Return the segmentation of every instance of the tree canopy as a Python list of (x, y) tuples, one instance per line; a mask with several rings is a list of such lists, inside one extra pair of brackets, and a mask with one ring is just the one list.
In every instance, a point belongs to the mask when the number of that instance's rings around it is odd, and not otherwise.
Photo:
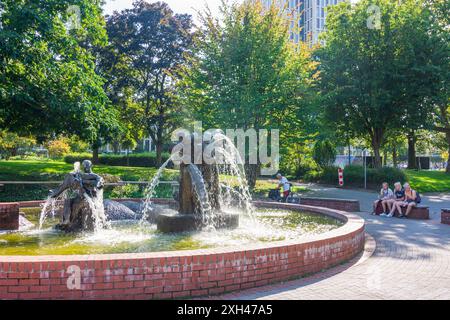
[[(61, 133), (75, 133), (89, 140), (94, 140), (101, 126), (114, 126), (114, 116), (108, 107), (108, 100), (102, 88), (103, 81), (95, 72), (94, 62), (89, 48), (94, 45), (103, 45), (106, 41), (106, 34), (99, 0), (48, 0), (44, 1), (34, 0), (1, 0), (2, 11), (0, 33), (0, 127), (25, 135), (32, 134), (41, 139)], [(73, 20), (75, 24), (67, 23)]]
[[(321, 92), (327, 123), (350, 127), (356, 136), (368, 137), (374, 153), (376, 166), (381, 166), (380, 149), (384, 143), (387, 131), (394, 128), (402, 128), (405, 132), (425, 127), (430, 123), (433, 107), (433, 97), (438, 95), (442, 72), (445, 67), (445, 52), (442, 47), (430, 34), (432, 27), (430, 12), (423, 1), (408, 0), (397, 3), (387, 0), (363, 0), (355, 4), (344, 3), (331, 7), (327, 15), (327, 30), (323, 33), (324, 46), (317, 51), (317, 57), (320, 62)], [(379, 22), (373, 25), (369, 23), (374, 18), (371, 9), (375, 5), (379, 10)]]
[(135, 1), (132, 9), (116, 12), (111, 16), (107, 17), (107, 27), (110, 43), (109, 50), (103, 52), (103, 67), (110, 73), (104, 75), (109, 79), (107, 91), (116, 100), (125, 100), (129, 98), (140, 106), (140, 110), (134, 108), (134, 126), (141, 125), (156, 145), (158, 163), (160, 165), (163, 145), (168, 141), (169, 133), (180, 125), (181, 111), (176, 101), (175, 85), (178, 78), (177, 70), (184, 64), (192, 43), (193, 33), (192, 19), (190, 15), (182, 14), (174, 14), (167, 4), (162, 2), (150, 3), (143, 1)]
[[(309, 51), (305, 48), (290, 42), (288, 25), (275, 7), (266, 10), (258, 3), (246, 2), (240, 5), (223, 5), (221, 9), (222, 19), (217, 19), (207, 10), (201, 17), (202, 23), (189, 67), (184, 69), (182, 87), (183, 103), (191, 112), (193, 118), (203, 122), (204, 127), (225, 129), (280, 129), (280, 143), (290, 143), (289, 138), (302, 137), (302, 127), (304, 118), (302, 114), (306, 107), (306, 98), (309, 94), (308, 88), (312, 80), (313, 64), (309, 59)], [(249, 185), (253, 187), (259, 165), (247, 169)]]

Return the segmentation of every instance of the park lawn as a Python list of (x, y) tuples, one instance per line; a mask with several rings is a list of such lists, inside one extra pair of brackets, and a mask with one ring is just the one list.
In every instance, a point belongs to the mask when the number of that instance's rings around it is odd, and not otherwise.
[[(270, 190), (277, 188), (277, 183), (269, 180), (258, 180), (257, 179), (255, 188), (253, 194), (258, 197), (263, 198), (269, 197), (268, 196), (268, 194)], [(306, 187), (300, 186), (292, 186), (291, 192), (296, 193), (301, 193), (309, 191)]]
[[(0, 181), (41, 181), (62, 180), (65, 175), (73, 170), (73, 165), (60, 161), (48, 161), (26, 160), (12, 160), (10, 161), (0, 161)], [(156, 172), (157, 168), (130, 167), (97, 165), (94, 168), (94, 172), (101, 174), (106, 174), (120, 177), (124, 181), (132, 181), (147, 180), (151, 179)], [(166, 169), (163, 175), (163, 179), (167, 180), (172, 179), (178, 175), (178, 171), (174, 170)]]
[[(61, 161), (41, 160), (12, 160), (10, 161), (0, 161), (0, 181), (62, 181), (65, 175), (73, 170), (73, 165)], [(7, 184), (0, 187), (0, 202), (39, 200), (45, 199), (48, 195), (49, 189), (55, 187), (55, 185), (15, 185)], [(104, 176), (105, 180), (109, 180), (106, 175), (118, 177), (123, 181), (148, 181), (152, 179), (157, 170), (156, 168), (127, 167), (115, 166), (95, 165), (93, 171)], [(138, 186), (126, 185), (128, 186), (105, 187), (105, 197), (113, 196), (127, 198), (142, 198), (144, 193), (144, 186)], [(166, 197), (171, 195), (171, 188), (167, 185), (160, 185), (155, 191), (155, 197)], [(172, 180), (176, 179), (178, 175), (178, 171), (168, 169), (163, 172), (162, 180)]]
[[(62, 181), (65, 175), (73, 170), (73, 166), (62, 161), (42, 160), (12, 160), (8, 161), (0, 160), (0, 181)], [(5, 201), (20, 201), (44, 199), (48, 193), (50, 186), (46, 185), (39, 186), (35, 185), (6, 185), (0, 188), (0, 202)], [(106, 166), (104, 165), (95, 165), (94, 172), (104, 175), (112, 175), (118, 177), (123, 181), (149, 181), (153, 177), (157, 170), (156, 168), (140, 167)], [(270, 190), (276, 188), (276, 182), (261, 179), (257, 181), (253, 196), (256, 198), (267, 198), (268, 194)], [(162, 180), (176, 180), (179, 174), (178, 170), (164, 169)], [(128, 194), (124, 194), (124, 197), (142, 197), (142, 191), (131, 189)], [(304, 187), (294, 186), (292, 191), (296, 193), (309, 191)], [(166, 189), (162, 194), (167, 194)], [(158, 188), (163, 189), (164, 185)]]
[(406, 170), (406, 172), (409, 182), (413, 188), (422, 193), (431, 192), (450, 192), (450, 174), (447, 174), (443, 171), (422, 171)]

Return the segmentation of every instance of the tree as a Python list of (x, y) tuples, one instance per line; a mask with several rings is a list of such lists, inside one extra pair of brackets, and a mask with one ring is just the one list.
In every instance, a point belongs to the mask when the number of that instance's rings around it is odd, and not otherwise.
[[(422, 3), (412, 0), (403, 1), (399, 3), (386, 0), (362, 0), (356, 4), (344, 3), (331, 7), (327, 15), (327, 29), (323, 38), (327, 45), (317, 51), (321, 75), (321, 92), (323, 96), (324, 111), (330, 124), (344, 124), (350, 126), (356, 135), (369, 137), (374, 154), (376, 168), (381, 166), (380, 150), (384, 143), (387, 130), (401, 127), (411, 133), (416, 128), (424, 127), (428, 123), (432, 108), (431, 97), (436, 94), (436, 86), (439, 77), (436, 71), (436, 61), (428, 59), (429, 54), (436, 54), (436, 47), (431, 45), (427, 20), (429, 16)], [(379, 24), (370, 25), (373, 18), (373, 4), (379, 9)], [(414, 135), (410, 134), (410, 145), (415, 145)]]
[(435, 122), (432, 129), (445, 134), (448, 149), (447, 156), (448, 157), (446, 171), (450, 175), (450, 80), (450, 34), (449, 30), (450, 20), (448, 13), (450, 10), (450, 2), (443, 0), (429, 0), (425, 3), (431, 14), (429, 22), (431, 27), (430, 35), (436, 47), (441, 49), (439, 52), (431, 57), (439, 67), (436, 69), (439, 73), (438, 94), (434, 95), (432, 100), (435, 108), (433, 113)]
[(328, 140), (320, 141), (320, 140), (315, 143), (313, 150), (313, 159), (321, 168), (333, 165), (336, 159), (336, 149), (334, 145)]
[[(190, 112), (193, 119), (201, 120), (207, 128), (254, 130), (274, 128), (280, 130), (280, 149), (288, 151), (288, 144), (299, 143), (299, 139), (306, 139), (301, 129), (305, 118), (304, 107), (309, 104), (308, 96), (312, 93), (309, 89), (314, 67), (309, 58), (310, 52), (304, 47), (300, 47), (290, 42), (287, 22), (279, 14), (279, 10), (274, 6), (265, 11), (259, 2), (245, 2), (240, 5), (230, 5), (223, 3), (221, 9), (222, 19), (218, 20), (207, 10), (201, 16), (202, 25), (195, 43), (194, 55), (188, 67), (183, 70), (182, 93), (183, 103)], [(246, 165), (248, 185), (253, 188), (261, 166), (259, 162), (254, 165)], [(251, 150), (247, 150), (246, 158)]]
[(119, 70), (127, 71), (121, 76), (116, 74), (115, 78), (118, 86), (132, 88), (133, 100), (139, 103), (142, 108), (142, 115), (139, 119), (135, 119), (135, 123), (141, 123), (156, 145), (157, 163), (161, 164), (164, 143), (168, 140), (168, 134), (179, 125), (181, 117), (181, 111), (179, 106), (176, 102), (175, 86), (178, 79), (177, 69), (185, 63), (193, 38), (191, 16), (183, 14), (174, 14), (167, 4), (161, 2), (149, 3), (141, 0), (134, 2), (133, 8), (112, 15), (107, 18), (108, 33), (113, 50), (111, 65), (116, 66), (120, 64)]
[[(34, 0), (3, 0), (0, 31), (0, 126), (23, 135), (33, 134), (41, 141), (60, 133), (77, 134), (86, 140), (93, 141), (97, 139), (98, 127), (114, 125), (114, 120), (108, 107), (108, 100), (102, 89), (102, 80), (95, 72), (90, 47), (94, 45), (102, 45), (107, 39), (99, 0), (48, 0), (44, 1)], [(79, 26), (65, 23), (74, 19), (79, 22)]]

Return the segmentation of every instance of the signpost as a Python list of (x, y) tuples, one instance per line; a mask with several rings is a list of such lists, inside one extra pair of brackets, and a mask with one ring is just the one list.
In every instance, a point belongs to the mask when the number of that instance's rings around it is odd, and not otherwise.
[(344, 186), (344, 175), (343, 177), (344, 170), (341, 168), (339, 168), (338, 171), (339, 182), (339, 186), (342, 187)]
[(367, 189), (367, 156), (366, 149), (364, 149), (363, 154), (364, 170), (364, 188)]

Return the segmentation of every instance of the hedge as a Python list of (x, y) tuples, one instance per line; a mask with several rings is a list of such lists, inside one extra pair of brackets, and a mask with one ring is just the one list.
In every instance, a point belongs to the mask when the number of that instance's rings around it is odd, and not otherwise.
[[(369, 188), (379, 188), (383, 182), (388, 182), (392, 188), (394, 182), (399, 182), (403, 183), (408, 181), (408, 178), (404, 171), (396, 168), (386, 167), (377, 169), (371, 168), (367, 168), (367, 183)], [(337, 185), (338, 183), (338, 167), (333, 166), (324, 168), (320, 171), (312, 172), (304, 177), (306, 181)], [(344, 185), (349, 185), (355, 187), (364, 187), (364, 166), (346, 166), (344, 170)]]
[[(150, 152), (148, 153), (140, 153), (125, 155), (101, 154), (99, 157), (99, 164), (113, 166), (121, 166), (144, 167), (157, 167), (156, 158), (156, 152)], [(70, 154), (64, 157), (64, 161), (69, 164), (72, 164), (78, 161), (88, 160), (92, 160), (92, 155), (88, 153), (80, 153), (78, 154)], [(162, 153), (162, 162), (166, 161), (170, 157), (170, 153)]]

